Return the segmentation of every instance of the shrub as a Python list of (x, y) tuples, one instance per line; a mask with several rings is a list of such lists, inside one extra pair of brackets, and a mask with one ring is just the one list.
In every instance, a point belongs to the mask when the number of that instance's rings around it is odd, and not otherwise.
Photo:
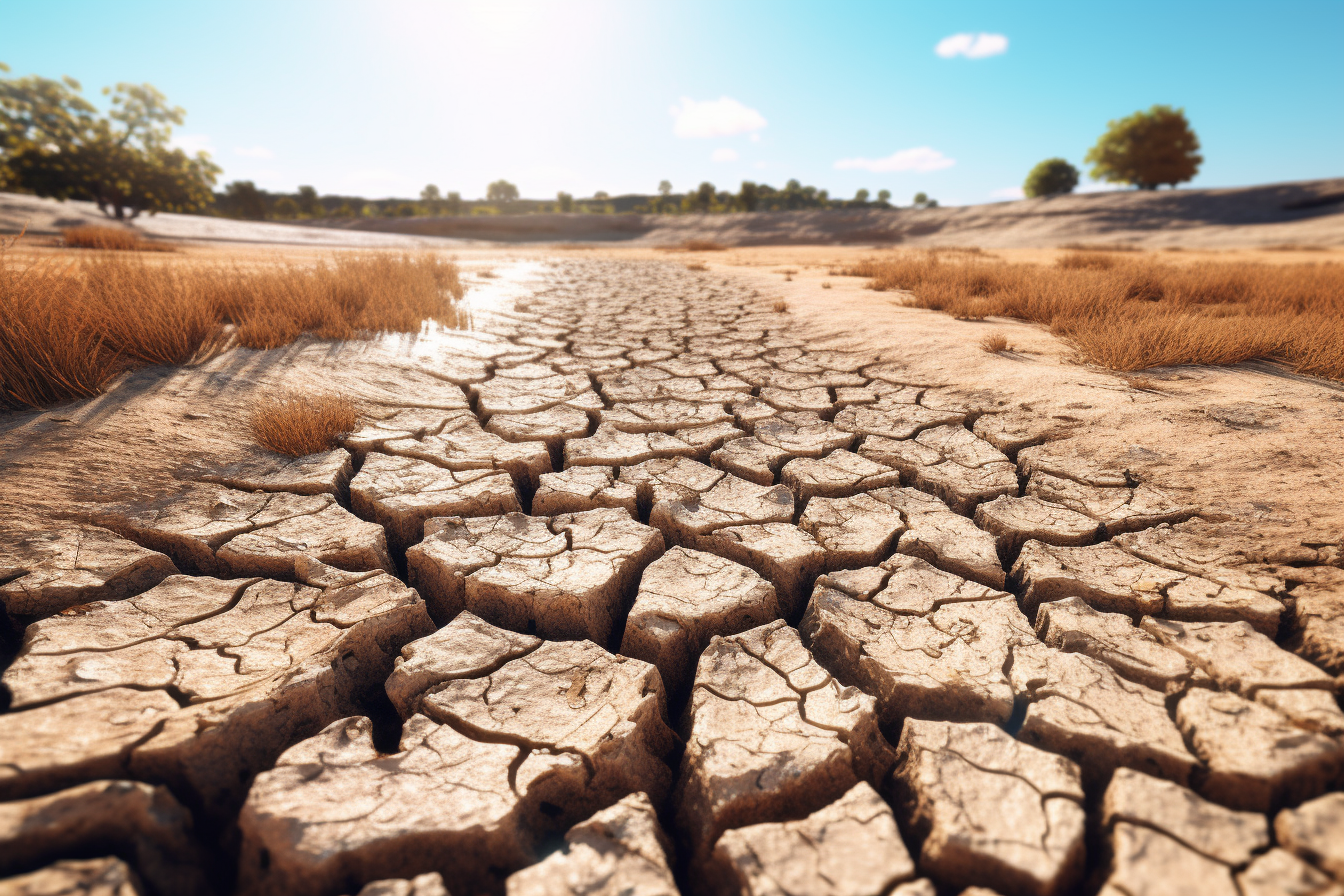
[(249, 420), (249, 427), (254, 440), (263, 447), (278, 453), (299, 457), (330, 450), (338, 445), (340, 438), (356, 429), (360, 415), (354, 403), (346, 397), (331, 393), (303, 393), (292, 391), (277, 395), (263, 397), (254, 404)]
[(1076, 188), (1079, 178), (1078, 170), (1063, 158), (1051, 158), (1038, 163), (1029, 173), (1023, 185), (1023, 190), (1026, 197), (1033, 198), (1070, 193)]

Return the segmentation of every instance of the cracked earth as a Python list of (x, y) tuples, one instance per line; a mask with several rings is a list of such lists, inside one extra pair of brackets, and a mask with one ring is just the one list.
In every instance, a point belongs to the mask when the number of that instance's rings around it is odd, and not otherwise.
[[(61, 463), (55, 411), (38, 420), (33, 458), (11, 465), (0, 566), (4, 714), (0, 723), (0, 894), (391, 896), (722, 893), (854, 896), (1227, 894), (1344, 896), (1344, 577), (1338, 544), (1306, 539), (1277, 559), (1237, 546), (1246, 526), (1115, 457), (1058, 450), (1068, 429), (991, 390), (922, 381), (892, 353), (826, 347), (754, 285), (653, 262), (585, 260), (536, 265), (464, 330), (360, 360), (319, 345), (179, 373), (142, 373), (138, 388), (178, 410), (172, 425), (113, 393), (103, 415), (123, 422), (114, 459), (107, 429), (78, 435), (102, 461)], [(197, 407), (230, 375), (275, 385), (305, 369), (359, 399), (370, 411), (339, 449), (295, 461), (232, 445)]]

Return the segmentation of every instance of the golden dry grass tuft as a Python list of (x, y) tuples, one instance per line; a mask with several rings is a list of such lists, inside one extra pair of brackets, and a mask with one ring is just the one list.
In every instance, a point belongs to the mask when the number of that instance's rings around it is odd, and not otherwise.
[(349, 398), (333, 393), (305, 393), (290, 391), (260, 399), (253, 406), (249, 420), (250, 431), (256, 443), (271, 451), (296, 457), (301, 457), (329, 450), (337, 446), (341, 437), (355, 430), (361, 417), (358, 408)]
[(789, 305), (787, 301), (783, 300), (775, 300), (772, 304), (772, 310), (777, 313), (786, 313), (789, 309)]
[(699, 272), (709, 271), (708, 265), (703, 262), (695, 261), (686, 264), (686, 269), (690, 271)]
[(662, 251), (673, 252), (725, 251), (728, 247), (723, 244), (711, 240), (701, 239), (688, 239), (679, 244), (659, 246)]
[(993, 354), (1001, 353), (1011, 349), (1007, 336), (1003, 332), (995, 331), (988, 334), (981, 340), (980, 345), (983, 351)]
[(141, 251), (170, 252), (175, 251), (173, 246), (147, 240), (135, 231), (121, 228), (91, 225), (62, 229), (62, 244), (68, 248), (90, 249), (109, 251)]
[(1304, 373), (1344, 380), (1344, 265), (1326, 262), (1276, 265), (1236, 261), (1199, 261), (1177, 266), (1154, 254), (1096, 255), (1091, 250), (1063, 256), (1057, 265), (988, 261), (971, 257), (950, 261), (928, 252), (900, 252), (858, 263), (845, 273), (871, 278), (870, 287), (879, 290), (909, 290), (915, 306), (940, 310), (965, 319), (1004, 316), (1047, 324), (1055, 334), (1069, 338), (1089, 362), (1124, 371), (1183, 364), (1229, 365), (1256, 358), (1279, 360)]
[(417, 332), (426, 319), (457, 327), (463, 290), (456, 265), (431, 254), (370, 253), (342, 255), (314, 264), (219, 264), (170, 256), (152, 261), (132, 255), (25, 256), (0, 251), (0, 406), (42, 406), (98, 394), (107, 382), (125, 370), (151, 364), (186, 364), (203, 359), (232, 341), (246, 348), (280, 348), (306, 333), (325, 339), (352, 339), (386, 331)]

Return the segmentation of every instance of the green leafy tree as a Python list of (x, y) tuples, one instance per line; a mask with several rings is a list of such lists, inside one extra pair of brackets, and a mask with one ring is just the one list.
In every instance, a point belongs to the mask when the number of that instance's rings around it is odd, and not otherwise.
[(273, 213), (276, 218), (285, 219), (293, 219), (299, 217), (300, 213), (300, 208), (298, 203), (294, 198), (287, 196), (283, 196), (275, 201), (273, 208)]
[(447, 192), (444, 202), (444, 206), (446, 213), (453, 216), (457, 216), (462, 213), (463, 203), (459, 192), (455, 191)]
[(300, 214), (309, 217), (322, 217), (326, 215), (326, 210), (319, 200), (317, 192), (313, 186), (299, 186), (295, 200), (298, 206)]
[(737, 205), (742, 211), (749, 212), (755, 212), (759, 204), (759, 198), (757, 186), (754, 182), (748, 181), (743, 181), (736, 199)]
[(441, 196), (439, 188), (433, 184), (429, 184), (423, 188), (420, 194), (420, 198), (423, 202), (430, 203), (440, 202)]
[(160, 211), (197, 211), (213, 201), (212, 187), (220, 170), (204, 152), (192, 155), (169, 146), (173, 126), (183, 123), (185, 111), (168, 105), (165, 97), (151, 85), (119, 84), (102, 92), (110, 98), (110, 110), (102, 117), (82, 96), (82, 86), (73, 79), (54, 80), (32, 76), (0, 80), (0, 180), (5, 187), (58, 199), (94, 200), (105, 214), (120, 219)]
[(1126, 183), (1150, 191), (1164, 184), (1172, 186), (1190, 180), (1196, 175), (1203, 160), (1198, 139), (1188, 123), (1183, 110), (1164, 105), (1155, 105), (1146, 111), (1139, 111), (1123, 119), (1109, 122), (1107, 131), (1087, 153), (1084, 161), (1091, 165), (1091, 175), (1094, 179), (1114, 183)]
[(883, 189), (877, 193), (877, 204), (881, 207), (888, 207), (892, 195), (890, 191), (891, 190)]
[(924, 206), (929, 202), (929, 198), (925, 192), (921, 191), (915, 194), (913, 198), (913, 204), (916, 206)]
[(230, 216), (250, 220), (264, 220), (267, 216), (267, 207), (265, 193), (257, 188), (253, 181), (235, 181), (226, 185), (224, 193), (219, 203), (222, 211)]
[(856, 191), (854, 199), (854, 204), (861, 207), (867, 205), (870, 195), (869, 191), (866, 189), (860, 189)]
[(671, 193), (673, 188), (671, 182), (665, 179), (660, 181), (658, 188), (659, 195), (666, 199)]
[(709, 182), (702, 182), (693, 195), (694, 210), (707, 213), (712, 209), (716, 194), (715, 186)]
[(1025, 197), (1032, 198), (1071, 193), (1077, 185), (1079, 178), (1079, 171), (1063, 158), (1050, 158), (1039, 163), (1030, 171), (1023, 185)]
[(506, 202), (518, 200), (520, 195), (517, 186), (505, 180), (501, 179), (488, 185), (486, 199), (490, 202)]
[(609, 194), (605, 191), (598, 190), (594, 194), (594, 199), (600, 201), (604, 201), (610, 198)]
[(572, 194), (562, 191), (557, 193), (557, 205), (560, 212), (565, 213), (571, 213), (574, 209), (574, 199)]

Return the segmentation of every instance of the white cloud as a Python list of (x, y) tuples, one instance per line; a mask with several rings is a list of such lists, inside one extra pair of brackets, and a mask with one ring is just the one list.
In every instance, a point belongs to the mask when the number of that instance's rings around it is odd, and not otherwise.
[(939, 57), (948, 58), (963, 56), (973, 59), (978, 59), (1005, 53), (1008, 48), (1008, 40), (1004, 35), (982, 32), (977, 34), (967, 33), (954, 34), (943, 39), (936, 45), (935, 51)]
[(729, 136), (756, 131), (766, 126), (767, 122), (757, 110), (745, 106), (733, 98), (725, 96), (717, 100), (698, 102), (683, 96), (679, 103), (671, 107), (669, 112), (675, 118), (674, 135), (683, 138), (707, 138)]
[(241, 157), (250, 158), (266, 159), (273, 158), (274, 154), (269, 148), (258, 145), (251, 147), (240, 147), (234, 149), (234, 154)]
[(1026, 197), (1022, 186), (1012, 186), (993, 190), (990, 194), (991, 198), (1002, 199), (1021, 199)]
[(753, 142), (760, 142), (761, 137), (759, 133), (752, 133), (749, 138)]
[(180, 149), (193, 156), (198, 152), (203, 151), (209, 153), (214, 152), (210, 137), (202, 134), (179, 134), (172, 137), (170, 141), (170, 147)]
[(739, 160), (739, 155), (737, 151), (731, 148), (720, 148), (713, 151), (711, 158), (712, 161), (718, 163), (733, 162)]
[(887, 157), (877, 159), (857, 158), (842, 159), (836, 162), (834, 167), (839, 170), (848, 170), (857, 169), (876, 173), (897, 172), (931, 172), (951, 167), (955, 164), (955, 160), (928, 146), (922, 146), (899, 151)]

